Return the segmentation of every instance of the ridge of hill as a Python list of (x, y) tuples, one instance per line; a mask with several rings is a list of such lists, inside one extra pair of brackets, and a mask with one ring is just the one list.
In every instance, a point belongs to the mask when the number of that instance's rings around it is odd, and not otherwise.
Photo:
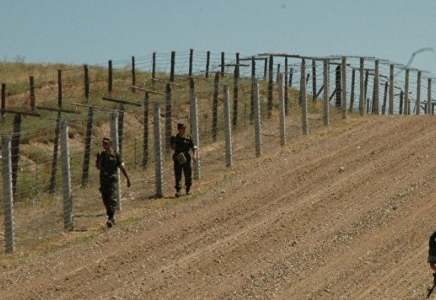
[(284, 147), (278, 148), (236, 170), (226, 171), (219, 180), (202, 180), (195, 183), (195, 190), (189, 201), (145, 211), (134, 222), (124, 223), (109, 230), (100, 230), (94, 238), (62, 247), (3, 268), (0, 278), (0, 294), (2, 299), (306, 299), (422, 299), (432, 282), (431, 272), (426, 262), (428, 237), (435, 230), (436, 210), (433, 199), (436, 191), (435, 118), (431, 116), (372, 116), (347, 120), (293, 141)]

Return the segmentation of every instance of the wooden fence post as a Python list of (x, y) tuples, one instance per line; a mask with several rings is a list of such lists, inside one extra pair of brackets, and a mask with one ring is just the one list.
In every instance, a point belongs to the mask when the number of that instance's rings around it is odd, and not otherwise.
[(112, 93), (113, 83), (113, 73), (112, 60), (109, 60), (108, 63), (108, 93), (110, 94)]
[(48, 192), (51, 194), (55, 192), (56, 184), (56, 176), (57, 170), (58, 154), (59, 142), (60, 128), (61, 114), (59, 111), (58, 114), (56, 121), (55, 135), (54, 142), (54, 146), (52, 162), (52, 166), (50, 180), (49, 188)]
[(171, 86), (168, 82), (168, 84), (166, 84), (166, 91), (165, 112), (165, 144), (166, 152), (169, 153), (171, 152), (171, 146), (172, 126), (172, 93)]
[(144, 119), (143, 128), (143, 149), (142, 164), (142, 168), (145, 169), (147, 168), (149, 150), (148, 152), (149, 138), (149, 96), (148, 92), (145, 92), (144, 103), (144, 111), (143, 115)]
[(193, 140), (194, 143), (197, 147), (197, 160), (193, 162), (194, 166), (194, 179), (201, 179), (200, 166), (199, 138), (198, 119), (198, 100), (197, 96), (192, 96), (191, 99), (191, 133)]
[(218, 128), (218, 103), (219, 83), (220, 74), (221, 73), (217, 72), (215, 73), (214, 84), (213, 100), (212, 111), (212, 140), (215, 142), (217, 140)]
[(85, 98), (89, 103), (89, 87), (90, 83), (89, 78), (89, 71), (88, 66), (86, 63), (84, 66), (84, 86)]
[(223, 52), (221, 52), (221, 77), (224, 77), (225, 69), (225, 53)]
[(68, 127), (66, 121), (62, 119), (61, 124), (61, 132), (60, 136), (61, 144), (61, 155), (62, 177), (63, 201), (63, 206), (64, 228), (69, 231), (73, 230), (73, 220), (72, 216), (73, 206), (72, 202), (71, 181), (70, 158), (69, 154), (68, 131)]
[(379, 94), (380, 82), (380, 81), (379, 60), (375, 60), (375, 68), (374, 85), (373, 90), (374, 88), (374, 95), (373, 102), (372, 113), (377, 115), (379, 114), (380, 98)]
[(308, 135), (308, 121), (307, 106), (306, 87), (306, 83), (305, 76), (306, 78), (305, 70), (306, 66), (305, 61), (305, 59), (302, 59), (301, 70), (301, 79), (300, 83), (301, 89), (301, 95), (302, 115), (302, 123), (303, 133), (304, 135)]
[(324, 84), (323, 82), (324, 88), (323, 95), (324, 111), (324, 115), (323, 113), (324, 119), (324, 125), (327, 126), (329, 125), (329, 60), (324, 58), (323, 63), (323, 78)]
[(17, 194), (18, 167), (19, 159), (20, 138), (21, 136), (21, 127), (22, 119), (20, 114), (16, 114), (14, 118), (13, 130), (13, 134), (11, 140), (11, 153), (12, 175), (12, 180), (13, 194), (15, 198)]
[[(136, 86), (136, 73), (135, 58), (133, 55), (131, 58), (131, 65), (132, 81), (132, 86)], [(133, 93), (137, 92), (135, 91), (137, 90), (133, 88), (131, 89)]]
[(347, 95), (346, 97), (347, 91), (347, 61), (345, 55), (343, 58), (342, 56), (341, 73), (341, 81), (342, 79), (341, 86), (341, 95), (342, 101), (341, 105), (342, 113), (342, 119), (346, 119), (347, 117)]
[(253, 114), (255, 134), (255, 139), (256, 157), (260, 157), (262, 154), (261, 130), (261, 115), (260, 111), (259, 90), (259, 84), (257, 79), (254, 79), (253, 87), (254, 103), (254, 114)]
[(62, 89), (62, 72), (59, 68), (58, 70), (58, 108), (62, 108), (62, 98), (63, 94)]
[(284, 89), (285, 113), (286, 117), (288, 115), (288, 111), (289, 105), (288, 107), (289, 102), (288, 91), (288, 80), (289, 76), (288, 71), (288, 57), (285, 57), (285, 67), (284, 84)]
[(316, 102), (317, 89), (316, 76), (316, 61), (314, 58), (312, 61), (312, 98), (313, 102)]
[(394, 111), (394, 74), (394, 66), (392, 63), (390, 66), (390, 74), (389, 78), (390, 82), (389, 87), (389, 114), (392, 115), (393, 115)]
[(351, 113), (353, 111), (355, 96), (355, 72), (356, 74), (354, 67), (352, 70), (351, 88), (350, 97), (349, 112)]
[(360, 74), (359, 78), (360, 80), (360, 87), (359, 106), (359, 112), (361, 116), (363, 116), (365, 111), (365, 101), (366, 97), (365, 92), (364, 73), (365, 71), (364, 66), (365, 62), (363, 57), (361, 57), (360, 60), (360, 70), (359, 68)]
[(29, 76), (30, 86), (30, 104), (32, 112), (34, 112), (36, 109), (35, 89), (34, 82), (34, 78), (33, 76)]
[(154, 85), (154, 81), (153, 79), (157, 78), (156, 77), (156, 52), (153, 52), (152, 56), (152, 82)]
[(417, 87), (416, 104), (416, 115), (418, 115), (420, 114), (421, 106), (421, 83), (422, 71), (418, 71), (417, 76)]
[(123, 145), (124, 133), (123, 135), (124, 123), (125, 109), (123, 104), (121, 104), (119, 105), (118, 118), (118, 152), (122, 153)]
[[(112, 141), (112, 147), (114, 151), (119, 152), (119, 137), (118, 124), (119, 126), (118, 119), (118, 113), (114, 112), (110, 114), (110, 133)], [(116, 174), (117, 182), (117, 208), (120, 212), (122, 210), (121, 197), (121, 190), (120, 175), (120, 171), (118, 167), (117, 170)]]
[[(2, 86), (1, 91), (1, 108), (2, 110), (6, 109), (6, 83), (2, 83), (1, 86)], [(5, 117), (5, 113), (3, 110), (1, 113), (1, 120), (3, 124)]]
[(161, 111), (159, 102), (155, 102), (154, 107), (154, 133), (155, 155), (155, 187), (156, 191), (155, 198), (163, 198), (163, 186), (162, 163), (162, 149), (161, 134), (160, 111)]
[(177, 52), (173, 51), (171, 53), (171, 60), (170, 65), (171, 63), (170, 76), (170, 82), (174, 82), (175, 76), (175, 59), (176, 53)]
[(404, 95), (405, 109), (405, 113), (406, 115), (410, 115), (410, 108), (409, 91), (409, 77), (410, 69), (408, 68), (406, 68), (405, 73), (405, 88)]
[(226, 163), (226, 167), (230, 169), (233, 165), (232, 152), (232, 142), (231, 138), (232, 132), (231, 124), (229, 96), (229, 89), (227, 85), (224, 85), (223, 89), (224, 91), (224, 109), (225, 131), (225, 135)]
[(268, 115), (267, 113), (268, 118), (271, 118), (272, 114), (273, 104), (273, 56), (271, 55), (269, 56), (269, 60), (268, 85), (268, 103), (267, 107)]
[(335, 71), (336, 76), (336, 80), (335, 82), (336, 86), (335, 91), (336, 106), (338, 109), (340, 108), (342, 103), (341, 96), (341, 82), (342, 84), (341, 75), (341, 68), (339, 64), (336, 68), (336, 73)]
[(239, 53), (236, 53), (236, 62), (234, 70), (234, 75), (233, 94), (233, 126), (237, 128), (238, 122), (238, 96), (239, 72)]
[(428, 85), (427, 92), (428, 90), (427, 105), (427, 114), (433, 114), (433, 109), (431, 93), (432, 79), (430, 78), (428, 78)]
[(284, 91), (284, 76), (280, 72), (279, 77), (278, 85), (279, 105), (279, 122), (280, 142), (281, 146), (285, 146), (286, 144), (286, 131), (285, 112)]
[(89, 176), (90, 154), (91, 156), (91, 140), (92, 136), (93, 118), (94, 114), (91, 106), (88, 111), (87, 123), (86, 132), (85, 142), (84, 155), (84, 159), (82, 173), (82, 179), (81, 184), (82, 188), (84, 188), (88, 186)]
[(3, 188), (4, 210), (5, 243), (5, 247), (6, 253), (13, 253), (15, 250), (15, 239), (14, 234), (15, 232), (14, 215), (12, 178), (11, 145), (11, 136), (6, 135), (2, 135), (2, 166)]
[(190, 49), (189, 64), (189, 71), (188, 73), (190, 78), (193, 74), (193, 49)]
[(209, 78), (209, 74), (210, 62), (210, 51), (207, 51), (206, 62), (205, 78)]

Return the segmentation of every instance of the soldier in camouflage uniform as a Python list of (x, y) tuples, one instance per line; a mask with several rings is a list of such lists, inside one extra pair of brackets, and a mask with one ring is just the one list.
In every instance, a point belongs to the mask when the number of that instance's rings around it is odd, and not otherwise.
[[(178, 133), (171, 137), (171, 146), (174, 151), (173, 159), (174, 165), (176, 197), (181, 197), (182, 179), (182, 171), (185, 177), (185, 186), (186, 194), (189, 195), (192, 183), (192, 179), (191, 156), (189, 152), (192, 149), (192, 160), (195, 161), (197, 160), (197, 147), (192, 140), (191, 136), (185, 135), (186, 125), (180, 123), (177, 125)], [(184, 160), (179, 159), (182, 152), (184, 155)]]
[(111, 228), (115, 223), (114, 217), (117, 200), (117, 169), (118, 167), (127, 180), (127, 187), (130, 187), (130, 181), (126, 171), (120, 154), (111, 148), (112, 144), (111, 139), (105, 136), (102, 141), (103, 151), (97, 154), (96, 165), (97, 169), (100, 170), (100, 190), (108, 219), (106, 225)]

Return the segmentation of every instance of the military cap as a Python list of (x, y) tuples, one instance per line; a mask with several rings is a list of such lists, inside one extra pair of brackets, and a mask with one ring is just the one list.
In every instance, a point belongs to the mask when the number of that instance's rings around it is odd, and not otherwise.
[(177, 125), (177, 129), (186, 128), (187, 126), (185, 124), (179, 123)]
[(111, 143), (112, 141), (110, 137), (104, 137), (102, 140), (103, 143)]

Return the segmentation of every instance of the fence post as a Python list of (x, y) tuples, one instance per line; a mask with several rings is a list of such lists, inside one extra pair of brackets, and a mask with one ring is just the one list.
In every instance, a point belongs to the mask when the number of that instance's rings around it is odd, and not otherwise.
[(341, 74), (342, 72), (341, 81), (342, 79), (341, 88), (341, 95), (342, 101), (341, 105), (342, 113), (342, 119), (346, 119), (347, 117), (347, 95), (346, 97), (347, 91), (347, 62), (346, 56), (342, 57)]
[(430, 78), (428, 78), (428, 87), (427, 91), (428, 89), (427, 106), (427, 114), (432, 114), (433, 112), (432, 106), (431, 91), (432, 79)]
[(62, 119), (61, 124), (61, 132), (60, 136), (61, 144), (61, 159), (63, 199), (63, 208), (64, 228), (69, 231), (73, 230), (72, 208), (73, 206), (72, 200), (71, 183), (70, 159), (69, 154), (68, 131), (68, 127), (66, 121)]
[(116, 150), (120, 153), (122, 153), (123, 140), (124, 136), (123, 132), (124, 126), (124, 121), (125, 109), (123, 104), (120, 104), (119, 108), (118, 121), (118, 150)]
[[(110, 130), (112, 142), (112, 147), (114, 151), (119, 152), (119, 139), (118, 132), (119, 134), (118, 127), (118, 113), (114, 112), (112, 112), (110, 118)], [(121, 199), (121, 190), (120, 175), (120, 171), (118, 167), (117, 169), (116, 177), (117, 179), (117, 207), (120, 212), (122, 208)]]
[(404, 93), (405, 111), (405, 115), (410, 115), (410, 108), (409, 91), (409, 74), (410, 70), (408, 67), (405, 71), (405, 89)]
[(91, 106), (88, 111), (87, 123), (86, 132), (85, 142), (84, 157), (83, 167), (82, 174), (82, 188), (88, 187), (89, 171), (90, 158), (91, 144), (92, 131), (93, 123), (93, 115), (94, 117), (93, 109)]
[(176, 53), (177, 52), (173, 51), (171, 53), (171, 59), (170, 66), (171, 64), (170, 71), (170, 82), (174, 82), (175, 76), (175, 59)]
[(59, 68), (58, 70), (58, 108), (62, 108), (62, 98), (63, 94), (62, 89), (62, 72)]
[(113, 75), (112, 60), (109, 60), (108, 63), (108, 93), (110, 94), (112, 92), (113, 80)]
[(220, 74), (221, 73), (217, 72), (215, 73), (214, 84), (213, 100), (212, 111), (212, 140), (215, 142), (217, 140), (218, 128), (218, 104), (219, 84), (219, 80)]
[(279, 121), (280, 127), (280, 136), (281, 146), (287, 145), (286, 144), (286, 133), (285, 112), (284, 91), (284, 77), (282, 73), (280, 73), (279, 76), (278, 88), (279, 88), (278, 92), (279, 96), (279, 113), (280, 123)]
[(156, 75), (156, 52), (153, 52), (152, 56), (152, 82), (154, 85), (154, 81), (153, 79), (155, 79)]
[(394, 112), (394, 66), (392, 63), (390, 66), (390, 74), (389, 78), (390, 82), (389, 87), (389, 113), (391, 116)]
[(6, 253), (13, 253), (15, 250), (14, 231), (15, 233), (14, 220), (13, 200), (12, 185), (12, 173), (11, 150), (11, 136), (3, 135), (2, 138), (2, 170), (3, 186), (4, 208), (4, 216), (5, 238), (5, 247)]
[(355, 97), (355, 75), (356, 71), (353, 67), (352, 71), (351, 88), (350, 97), (349, 112), (351, 113), (353, 110), (354, 103)]
[(19, 159), (20, 138), (21, 136), (21, 125), (22, 119), (20, 114), (16, 114), (14, 118), (13, 133), (11, 141), (11, 152), (12, 174), (12, 178), (13, 194), (15, 198), (17, 194), (18, 167)]
[(312, 98), (313, 102), (316, 102), (317, 89), (316, 76), (316, 61), (314, 58), (312, 61)]
[(221, 52), (221, 77), (224, 77), (225, 69), (225, 53), (223, 52)]
[(144, 116), (143, 131), (143, 148), (142, 165), (142, 169), (146, 169), (148, 162), (148, 154), (149, 134), (149, 96), (148, 92), (145, 92), (144, 105), (144, 113), (143, 118)]
[(166, 86), (166, 90), (165, 111), (165, 144), (166, 152), (169, 153), (171, 152), (171, 148), (172, 124), (172, 93), (170, 84), (168, 83)]
[(233, 95), (233, 126), (236, 127), (238, 123), (238, 97), (239, 89), (238, 91), (239, 73), (239, 53), (236, 53), (236, 62), (234, 70), (234, 76)]
[(379, 113), (380, 98), (379, 95), (380, 80), (379, 65), (379, 60), (375, 60), (375, 68), (374, 85), (373, 90), (374, 88), (374, 95), (372, 113), (378, 115)]
[(259, 93), (259, 84), (257, 79), (254, 79), (253, 88), (254, 112), (253, 116), (254, 118), (255, 140), (256, 153), (256, 157), (260, 157), (262, 154), (261, 130), (261, 116), (260, 112)]
[(156, 193), (155, 198), (159, 198), (163, 197), (163, 185), (162, 162), (162, 149), (161, 134), (160, 111), (161, 111), (159, 102), (154, 103), (154, 133), (155, 155), (155, 183)]
[(205, 78), (209, 78), (209, 74), (210, 62), (210, 51), (207, 51), (206, 61), (206, 65)]
[(269, 56), (269, 60), (268, 85), (268, 104), (267, 108), (268, 114), (267, 113), (268, 118), (271, 118), (272, 111), (273, 105), (273, 56), (271, 55)]
[[(135, 58), (133, 55), (131, 58), (131, 63), (132, 67), (131, 65), (132, 79), (132, 86), (136, 86), (136, 73)], [(133, 88), (131, 89), (133, 93), (137, 92), (135, 91), (137, 90)]]
[(300, 83), (301, 89), (300, 93), (301, 95), (301, 99), (300, 99), (302, 107), (302, 121), (303, 133), (304, 135), (308, 135), (308, 121), (306, 91), (306, 82), (305, 78), (306, 78), (305, 70), (306, 66), (305, 63), (305, 59), (302, 59), (301, 70), (301, 78)]
[(232, 155), (232, 145), (231, 136), (232, 132), (231, 123), (230, 111), (229, 94), (229, 89), (227, 85), (224, 85), (223, 90), (224, 88), (224, 109), (225, 131), (225, 137), (226, 159), (226, 167), (230, 168), (231, 167), (233, 166)]
[(288, 80), (289, 76), (288, 65), (288, 57), (285, 57), (285, 68), (284, 85), (284, 89), (285, 113), (286, 117), (288, 114), (289, 101), (288, 92)]
[(191, 77), (193, 73), (193, 49), (190, 49), (189, 64), (189, 72), (188, 70), (189, 74), (188, 72), (189, 77)]
[[(1, 86), (2, 86), (1, 91), (1, 108), (3, 111), (6, 107), (6, 83), (2, 83)], [(5, 117), (5, 112), (2, 111), (1, 114), (1, 120), (3, 124)]]
[(421, 104), (421, 83), (422, 71), (418, 71), (417, 76), (417, 88), (416, 105), (416, 115), (418, 115), (420, 114)]
[(365, 61), (363, 57), (361, 57), (360, 60), (359, 78), (360, 82), (360, 87), (359, 106), (359, 112), (361, 116), (363, 116), (365, 112), (365, 101), (366, 97), (365, 92), (365, 84), (364, 77), (365, 71), (364, 67)]
[(197, 150), (197, 159), (194, 163), (194, 179), (199, 179), (201, 178), (200, 169), (200, 161), (199, 144), (199, 140), (198, 119), (198, 100), (197, 96), (192, 96), (191, 99), (191, 133), (193, 140), (194, 144), (198, 147)]
[(59, 145), (60, 125), (61, 118), (60, 116), (60, 112), (58, 112), (58, 116), (56, 120), (55, 137), (54, 141), (54, 145), (52, 165), (50, 181), (49, 189), (49, 193), (54, 193), (56, 186), (56, 175), (57, 171), (58, 151)]
[(31, 110), (34, 112), (36, 109), (36, 100), (35, 93), (34, 78), (33, 76), (29, 76), (30, 86), (30, 102)]
[(324, 89), (323, 93), (324, 111), (324, 125), (327, 126), (329, 125), (329, 60), (324, 58), (323, 63), (323, 73)]
[(88, 103), (89, 99), (89, 71), (88, 66), (86, 63), (84, 66), (84, 84), (85, 98), (87, 101)]

